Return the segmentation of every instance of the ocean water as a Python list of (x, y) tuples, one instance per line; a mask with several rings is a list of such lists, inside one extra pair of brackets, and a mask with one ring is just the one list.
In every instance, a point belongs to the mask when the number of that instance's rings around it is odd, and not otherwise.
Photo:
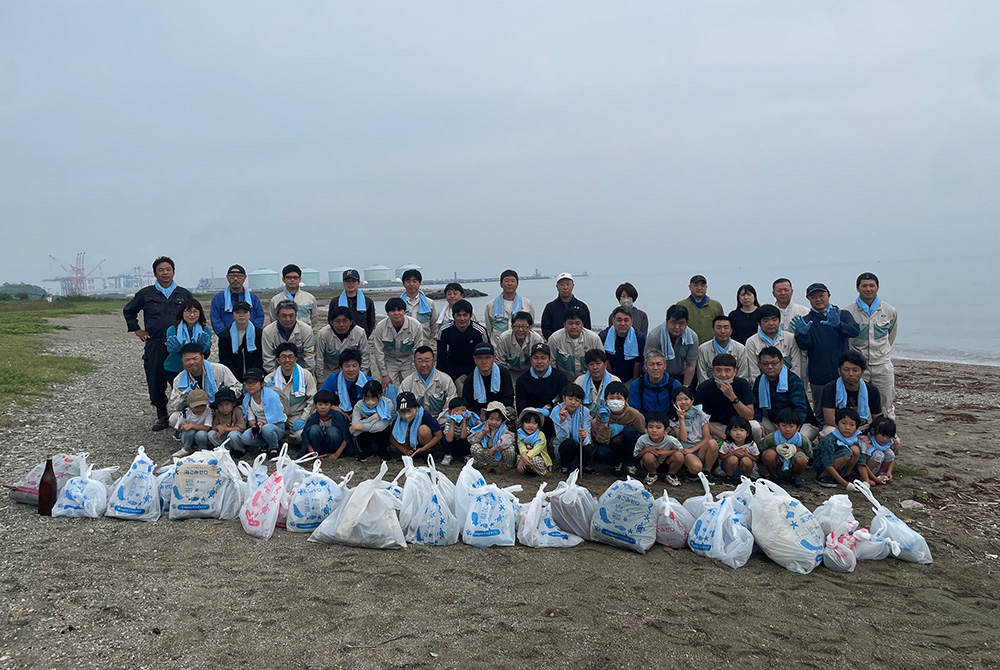
[[(589, 305), (596, 331), (607, 325), (607, 316), (617, 304), (615, 288), (624, 281), (630, 281), (640, 293), (635, 305), (648, 314), (651, 326), (662, 322), (667, 307), (688, 296), (687, 286), (690, 275), (699, 273), (708, 277), (708, 296), (720, 301), (727, 312), (735, 308), (737, 287), (747, 282), (756, 288), (760, 303), (772, 303), (771, 282), (780, 275), (790, 278), (794, 287), (793, 301), (808, 306), (804, 293), (808, 284), (820, 280), (831, 290), (831, 303), (843, 307), (856, 300), (855, 277), (862, 272), (872, 271), (880, 278), (880, 297), (899, 311), (899, 327), (894, 349), (895, 357), (1000, 366), (1000, 281), (1000, 268), (996, 265), (984, 268), (981, 260), (953, 259), (948, 261), (912, 259), (859, 265), (840, 263), (788, 265), (780, 272), (765, 267), (721, 266), (715, 259), (704, 266), (662, 272), (595, 272), (590, 268), (567, 267), (567, 271), (589, 271), (589, 276), (576, 277), (575, 295)], [(546, 303), (556, 298), (554, 279), (521, 280), (519, 292), (531, 300), (539, 320)], [(489, 297), (471, 299), (478, 315), (483, 315), (486, 307), (500, 291), (497, 284), (477, 283), (468, 285), (487, 293)], [(546, 271), (542, 272), (555, 276), (561, 269)]]

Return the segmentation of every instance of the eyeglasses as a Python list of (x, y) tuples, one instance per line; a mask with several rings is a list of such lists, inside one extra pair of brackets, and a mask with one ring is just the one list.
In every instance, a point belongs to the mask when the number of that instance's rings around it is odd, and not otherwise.
[(296, 360), (297, 356), (290, 354), (282, 354), (277, 357), (277, 360), (282, 361), (292, 361)]
[(297, 280), (301, 279), (301, 275), (288, 274), (290, 275), (285, 275), (284, 279)]
[(246, 276), (245, 273), (239, 272), (231, 272), (227, 274), (227, 277), (242, 277)]

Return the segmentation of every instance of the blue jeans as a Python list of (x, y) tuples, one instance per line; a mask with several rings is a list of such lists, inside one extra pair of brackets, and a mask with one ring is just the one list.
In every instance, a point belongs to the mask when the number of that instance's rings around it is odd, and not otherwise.
[(284, 424), (268, 424), (263, 425), (258, 438), (252, 435), (252, 430), (248, 428), (241, 436), (241, 441), (244, 447), (253, 447), (257, 448), (266, 446), (267, 451), (278, 451), (278, 441), (283, 437), (285, 430)]
[(351, 451), (351, 442), (348, 436), (343, 435), (338, 427), (332, 426), (325, 428), (319, 425), (314, 425), (306, 431), (298, 457), (304, 456), (307, 452), (307, 447), (311, 447), (315, 452), (322, 455), (335, 453), (339, 448), (342, 442), (347, 438), (347, 445), (340, 456), (346, 456)]
[(245, 451), (242, 442), (242, 432), (234, 430), (224, 434), (217, 439), (213, 431), (209, 433), (208, 440), (212, 447), (219, 447), (228, 439), (229, 441), (226, 447), (229, 451), (237, 455), (242, 455)]
[(635, 464), (634, 451), (635, 445), (639, 437), (638, 431), (630, 426), (624, 426), (620, 434), (612, 438), (609, 444), (597, 446), (596, 455), (599, 462), (612, 465), (617, 465), (622, 463)]
[(199, 430), (187, 430), (185, 431), (180, 431), (180, 440), (186, 449), (199, 450), (207, 449), (209, 435), (209, 431)]

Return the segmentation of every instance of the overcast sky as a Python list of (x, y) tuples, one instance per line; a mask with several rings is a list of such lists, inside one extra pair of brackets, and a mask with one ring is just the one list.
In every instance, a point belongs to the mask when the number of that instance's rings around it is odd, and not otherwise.
[(502, 268), (591, 271), (622, 264), (648, 271), (673, 263), (710, 269), (732, 253), (773, 266), (774, 257), (898, 257), (995, 260), (1000, 203), (1000, 6), (999, 2), (579, 2), (44, 2), (9, 0), (0, 6), (0, 281), (39, 281), (60, 272), (47, 254), (69, 261), (80, 250), (108, 276), (171, 254), (185, 285), (239, 260), (250, 270), (293, 262), (323, 270), (340, 265), (419, 263), (427, 276), (496, 274)]

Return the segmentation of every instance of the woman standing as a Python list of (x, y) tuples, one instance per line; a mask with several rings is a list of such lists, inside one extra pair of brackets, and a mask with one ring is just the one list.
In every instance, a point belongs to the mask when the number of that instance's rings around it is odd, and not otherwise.
[(741, 344), (745, 344), (748, 338), (757, 333), (758, 323), (756, 313), (759, 306), (756, 289), (751, 284), (744, 284), (737, 290), (737, 308), (728, 314), (733, 329), (732, 338)]
[[(635, 307), (634, 303), (637, 299), (638, 295), (637, 290), (631, 283), (626, 282), (619, 285), (615, 295), (621, 307), (627, 310), (632, 319), (632, 328), (646, 336), (648, 327), (648, 317), (645, 312)], [(608, 320), (608, 325), (613, 326), (613, 311)]]
[(192, 342), (201, 345), (206, 359), (211, 351), (211, 332), (206, 326), (206, 319), (204, 311), (199, 301), (193, 298), (187, 298), (179, 306), (175, 316), (175, 325), (169, 327), (166, 332), (166, 347), (169, 353), (164, 363), (164, 368), (170, 381), (184, 368), (181, 363), (180, 350), (186, 344)]

